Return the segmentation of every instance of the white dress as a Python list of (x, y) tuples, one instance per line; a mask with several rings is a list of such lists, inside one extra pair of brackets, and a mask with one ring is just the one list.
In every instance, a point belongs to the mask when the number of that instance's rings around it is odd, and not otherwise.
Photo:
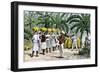
[(50, 40), (50, 45), (49, 45), (51, 49), (52, 47), (52, 36), (51, 34), (49, 38)]
[(32, 40), (33, 45), (32, 50), (34, 51), (38, 51), (39, 49), (39, 35), (35, 34), (34, 33)]
[(46, 49), (46, 42), (42, 42), (41, 45), (41, 49)]
[(55, 35), (53, 33), (52, 38), (52, 47), (55, 47), (56, 45), (55, 39)]
[[(41, 52), (41, 38), (39, 38), (39, 52)], [(41, 37), (41, 34), (39, 34), (39, 37)]]
[(41, 49), (46, 49), (46, 40), (45, 42), (41, 42)]
[(47, 40), (46, 38), (46, 48), (50, 48), (50, 35), (48, 33), (46, 36)]

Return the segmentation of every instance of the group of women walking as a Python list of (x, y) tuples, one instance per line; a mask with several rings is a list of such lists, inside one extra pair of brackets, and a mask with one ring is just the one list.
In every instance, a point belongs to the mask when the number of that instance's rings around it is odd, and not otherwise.
[(59, 57), (61, 57), (62, 59), (63, 55), (63, 49), (66, 48), (70, 48), (74, 49), (75, 46), (77, 49), (80, 48), (80, 38), (76, 36), (73, 36), (73, 37), (69, 35), (66, 35), (65, 32), (58, 29), (51, 28), (53, 29), (49, 28), (44, 28), (46, 27), (41, 28), (33, 27), (33, 31), (32, 44), (32, 52), (31, 57), (35, 56), (38, 57), (40, 53), (44, 55), (48, 53), (50, 53), (56, 50), (59, 50)]

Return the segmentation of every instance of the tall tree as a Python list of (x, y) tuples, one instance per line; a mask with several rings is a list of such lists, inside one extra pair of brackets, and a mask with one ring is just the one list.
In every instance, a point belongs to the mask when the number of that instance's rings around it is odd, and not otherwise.
[(35, 15), (33, 11), (24, 11), (24, 38), (28, 40), (30, 40), (32, 37), (32, 26), (34, 22), (34, 15)]
[(65, 31), (66, 32), (68, 32), (69, 29), (67, 23), (66, 24), (67, 14), (65, 13), (57, 13), (51, 17), (52, 21), (52, 22), (55, 26), (55, 28), (58, 28)]
[(75, 14), (73, 15), (72, 15), (69, 17), (67, 21), (68, 21), (68, 23), (72, 25), (71, 30), (75, 30), (76, 35), (79, 31), (81, 34), (81, 39), (84, 33), (88, 34), (86, 35), (88, 36), (90, 32), (90, 14)]
[(39, 26), (48, 28), (51, 27), (52, 22), (51, 24), (51, 18), (49, 17), (53, 14), (49, 12), (37, 12), (38, 16), (39, 14), (37, 24)]

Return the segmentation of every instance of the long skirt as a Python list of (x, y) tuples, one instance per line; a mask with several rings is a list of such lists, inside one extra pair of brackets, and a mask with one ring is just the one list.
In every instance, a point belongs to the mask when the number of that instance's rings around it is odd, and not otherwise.
[(39, 49), (39, 44), (35, 42), (36, 43), (33, 43), (32, 51), (38, 51)]
[(52, 47), (55, 47), (56, 45), (55, 39), (52, 39)]
[(46, 49), (46, 42), (41, 42), (41, 49)]
[(51, 46), (50, 41), (50, 40), (46, 40), (46, 48), (50, 48), (50, 44)]

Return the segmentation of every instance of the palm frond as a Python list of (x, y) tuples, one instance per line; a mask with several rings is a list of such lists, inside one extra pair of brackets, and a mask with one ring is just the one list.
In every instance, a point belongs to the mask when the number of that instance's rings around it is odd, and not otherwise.
[(80, 25), (81, 24), (77, 23), (75, 24), (71, 27), (71, 31), (72, 30)]
[(69, 22), (69, 24), (80, 22), (80, 20), (76, 19), (71, 19)]
[(81, 27), (77, 27), (76, 32), (77, 34), (79, 32), (80, 28)]
[(72, 20), (73, 19), (77, 19), (81, 20), (82, 18), (81, 19), (80, 15), (71, 15), (67, 20), (66, 22), (68, 22)]

